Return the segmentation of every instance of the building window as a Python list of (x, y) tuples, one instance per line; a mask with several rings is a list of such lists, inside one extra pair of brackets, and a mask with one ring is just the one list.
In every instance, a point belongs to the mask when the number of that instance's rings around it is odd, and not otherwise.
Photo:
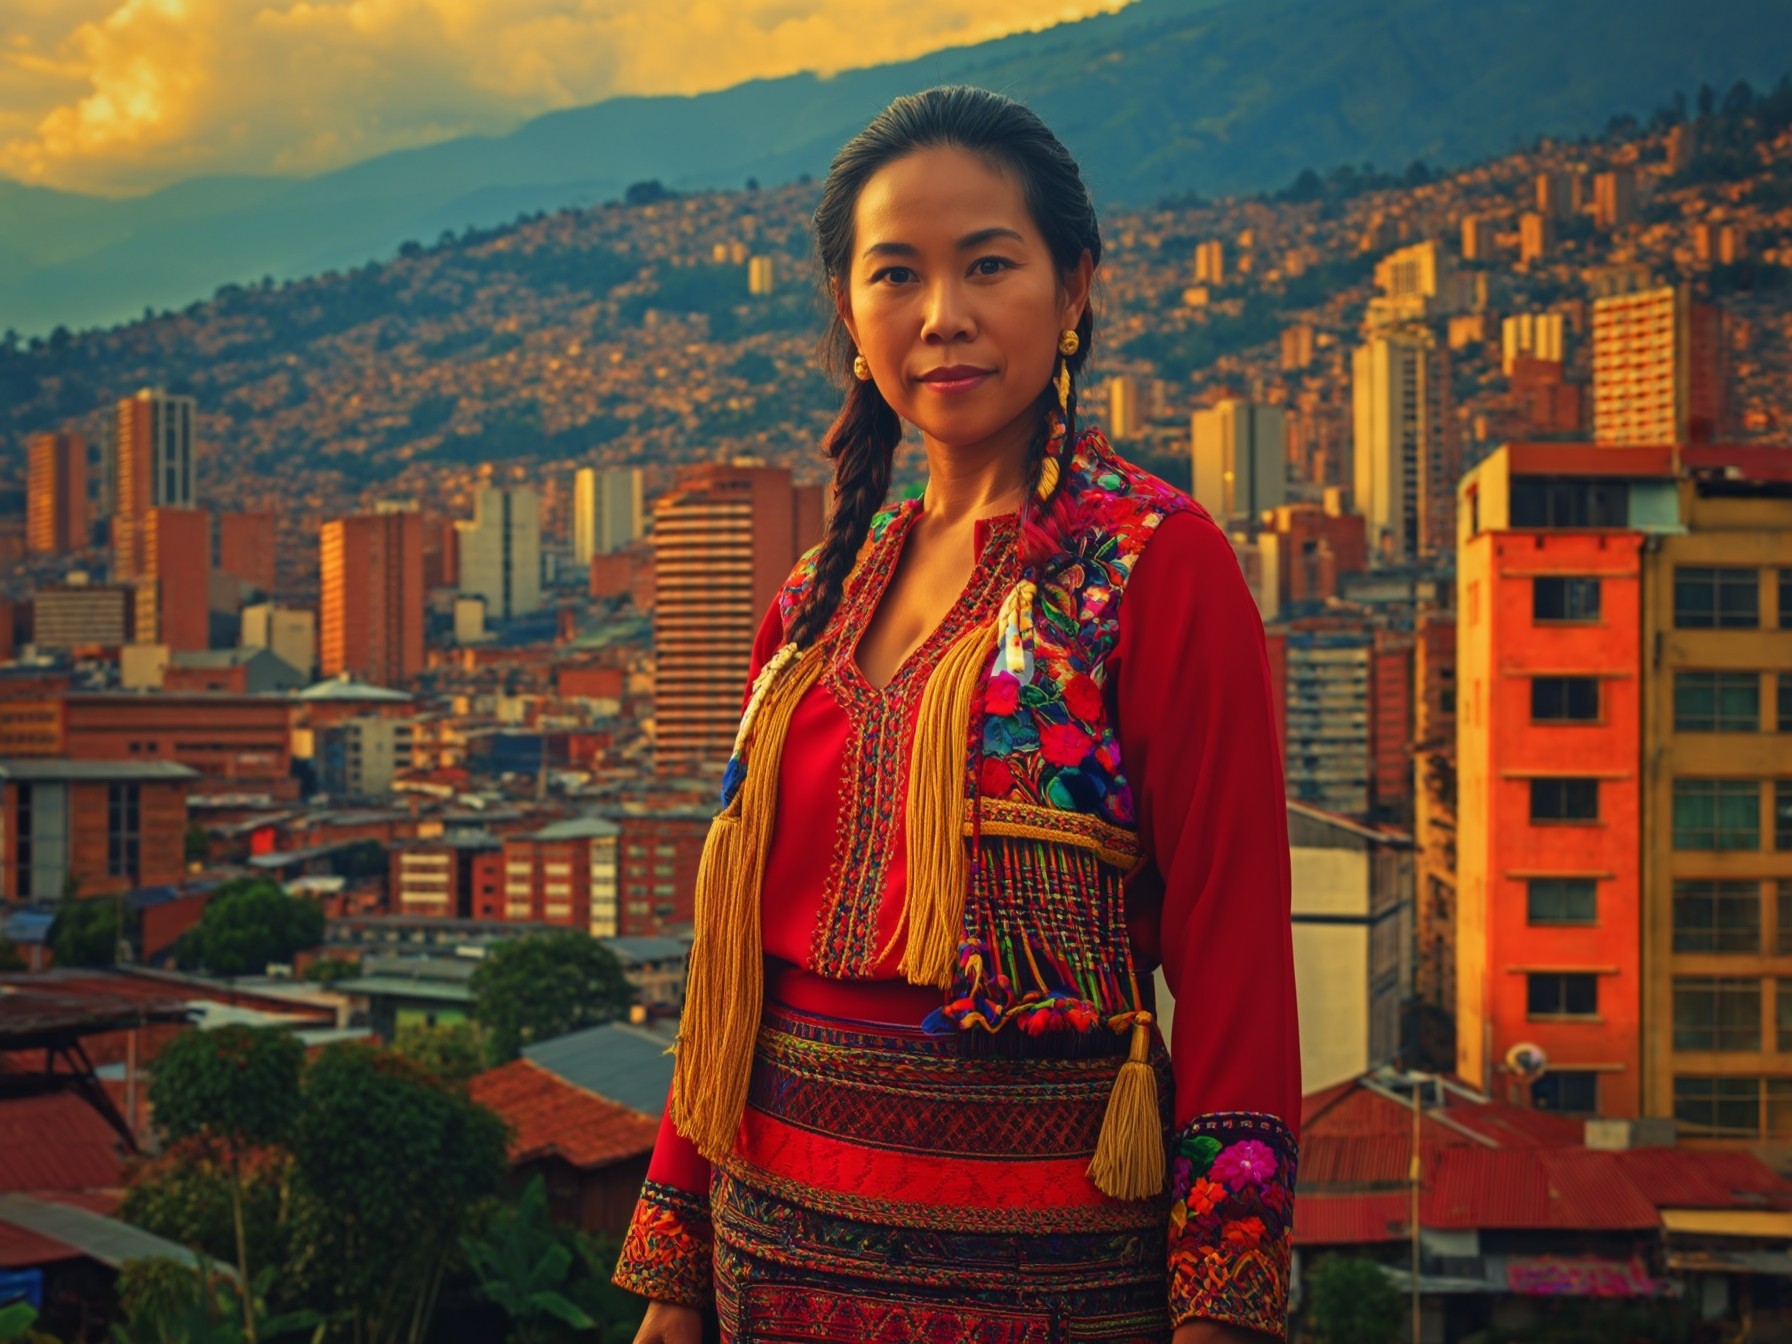
[(1756, 569), (1733, 567), (1678, 567), (1675, 571), (1675, 626), (1684, 629), (1713, 628), (1754, 628), (1759, 626), (1758, 592), (1759, 576)]
[(1759, 953), (1761, 949), (1760, 912), (1760, 888), (1755, 881), (1684, 880), (1673, 883), (1673, 951), (1689, 953)]
[(1776, 728), (1780, 733), (1792, 733), (1792, 673), (1781, 672), (1777, 677), (1777, 705)]
[(1792, 981), (1782, 979), (1776, 982), (1776, 1037), (1775, 1050), (1782, 1052), (1792, 1051)]
[(1778, 571), (1778, 625), (1780, 629), (1792, 629), (1792, 568), (1783, 568)]
[(1755, 1077), (1676, 1075), (1673, 1084), (1675, 1118), (1692, 1133), (1704, 1137), (1754, 1137), (1762, 1131), (1760, 1110), (1762, 1079)]
[(1599, 678), (1587, 676), (1551, 676), (1531, 678), (1531, 714), (1534, 722), (1593, 722), (1599, 718)]
[(1673, 1049), (1680, 1051), (1758, 1051), (1761, 1047), (1761, 980), (1752, 978), (1678, 977), (1673, 983)]
[(134, 886), (139, 882), (140, 860), (140, 787), (136, 782), (108, 784), (108, 875), (124, 878)]
[(1597, 976), (1590, 973), (1547, 973), (1530, 973), (1527, 977), (1527, 1014), (1531, 1017), (1589, 1016), (1597, 1014)]
[(1567, 1114), (1596, 1114), (1598, 1109), (1597, 1100), (1597, 1073), (1583, 1070), (1551, 1070), (1531, 1084), (1532, 1105), (1538, 1109)]
[(1675, 779), (1673, 786), (1673, 847), (1677, 850), (1748, 850), (1760, 848), (1759, 782), (1748, 780)]
[(1580, 479), (1550, 476), (1513, 477), (1509, 507), (1511, 527), (1515, 529), (1546, 528), (1621, 528), (1628, 525), (1628, 483), (1604, 479)]
[(1598, 817), (1598, 780), (1582, 778), (1546, 778), (1530, 780), (1530, 819), (1533, 823), (1597, 821)]
[(1776, 850), (1784, 851), (1792, 850), (1792, 780), (1782, 779), (1774, 781), (1774, 841)]
[(1600, 579), (1587, 577), (1547, 576), (1533, 579), (1533, 621), (1538, 622), (1559, 622), (1588, 623), (1597, 622), (1600, 617)]
[(1674, 678), (1674, 725), (1677, 732), (1756, 732), (1760, 725), (1760, 677), (1752, 672), (1678, 672)]
[(1528, 921), (1531, 925), (1591, 924), (1596, 922), (1596, 881), (1590, 878), (1533, 878), (1528, 881), (1527, 901)]

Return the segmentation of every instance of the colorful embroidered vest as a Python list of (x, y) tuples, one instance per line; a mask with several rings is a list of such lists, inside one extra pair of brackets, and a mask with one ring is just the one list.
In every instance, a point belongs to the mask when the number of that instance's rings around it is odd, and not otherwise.
[[(903, 974), (914, 983), (939, 986), (945, 1001), (924, 1023), (928, 1031), (957, 1034), (968, 1050), (1041, 1055), (1128, 1051), (1091, 1174), (1102, 1189), (1128, 1198), (1156, 1192), (1163, 1180), (1154, 1080), (1146, 1060), (1150, 1014), (1142, 1004), (1124, 917), (1122, 879), (1139, 854), (1134, 802), (1102, 693), (1127, 579), (1158, 524), (1173, 513), (1198, 509), (1186, 496), (1116, 456), (1099, 430), (1088, 429), (1064, 456), (1061, 433), (1049, 443), (1047, 468), (1060, 476), (1022, 543), (1036, 561), (1009, 594), (994, 625), (971, 630), (943, 653), (923, 692), (910, 767)], [(673, 1098), (673, 1121), (713, 1158), (731, 1142), (746, 1090), (739, 1052), (749, 1054), (760, 1005), (758, 886), (772, 822), (778, 764), (789, 717), (831, 651), (832, 626), (810, 650), (786, 644), (762, 671), (748, 700), (698, 884), (698, 914)], [(815, 580), (813, 551), (798, 563), (778, 599), (787, 628)], [(913, 501), (880, 511), (860, 559), (870, 556)]]

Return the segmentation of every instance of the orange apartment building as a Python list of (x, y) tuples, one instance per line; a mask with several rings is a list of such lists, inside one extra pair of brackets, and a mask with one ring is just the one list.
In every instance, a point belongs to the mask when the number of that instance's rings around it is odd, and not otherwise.
[(146, 388), (117, 403), (115, 431), (102, 488), (103, 500), (113, 511), (114, 578), (133, 581), (144, 573), (144, 522), (150, 510), (162, 507), (191, 508), (196, 504), (194, 439), (195, 399)]
[(346, 673), (380, 686), (399, 687), (411, 680), (424, 669), (424, 517), (412, 511), (357, 515), (325, 523), (320, 538), (320, 658), (322, 675), (328, 679)]
[(1628, 481), (1658, 469), (1658, 457), (1646, 450), (1514, 443), (1466, 473), (1460, 490), (1458, 567), (1457, 1070), (1463, 1078), (1502, 1099), (1521, 1085), (1502, 1061), (1517, 1044), (1539, 1045), (1551, 1062), (1534, 1100), (1564, 1111), (1636, 1116), (1641, 1104), (1640, 694), (1643, 532), (1629, 526)]
[(195, 780), (195, 772), (173, 761), (94, 761), (42, 759), (0, 759), (0, 902), (53, 901), (114, 895), (140, 887), (179, 882), (185, 870), (186, 797)]
[(136, 643), (164, 645), (171, 651), (193, 652), (209, 649), (211, 518), (207, 512), (193, 508), (155, 507), (142, 516), (140, 563), (135, 602)]
[(88, 543), (87, 444), (80, 435), (69, 433), (42, 433), (29, 436), (27, 450), (27, 550), (34, 554), (61, 554), (84, 549)]
[(265, 595), (274, 594), (277, 582), (276, 550), (276, 517), (272, 510), (219, 514), (217, 525), (216, 569)]
[(1460, 497), (1458, 684), (1457, 1065), (1463, 1078), (1500, 1096), (1523, 1091), (1505, 1056), (1521, 1042), (1542, 1047), (1550, 1067), (1528, 1090), (1535, 1104), (1573, 1112), (1675, 1118), (1684, 1141), (1752, 1146), (1772, 1161), (1792, 1158), (1792, 751), (1792, 465), (1786, 448), (1509, 444), (1465, 476)]

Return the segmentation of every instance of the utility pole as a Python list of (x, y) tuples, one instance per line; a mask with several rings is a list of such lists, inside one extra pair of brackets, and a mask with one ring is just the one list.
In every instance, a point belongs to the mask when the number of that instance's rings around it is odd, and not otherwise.
[(1411, 1097), (1411, 1149), (1409, 1167), (1410, 1207), (1409, 1212), (1411, 1297), (1411, 1344), (1422, 1344), (1422, 1315), (1420, 1281), (1421, 1264), (1420, 1208), (1422, 1168), (1421, 1155), (1421, 1127), (1422, 1115), (1421, 1090), (1428, 1080), (1427, 1076), (1416, 1072), (1408, 1074), (1412, 1082)]

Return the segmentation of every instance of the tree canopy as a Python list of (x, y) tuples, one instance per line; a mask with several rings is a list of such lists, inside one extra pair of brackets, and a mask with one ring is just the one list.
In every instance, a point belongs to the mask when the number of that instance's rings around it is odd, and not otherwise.
[(626, 1016), (635, 995), (613, 953), (583, 931), (567, 930), (503, 941), (489, 951), (472, 976), (475, 1018), (487, 1032), (488, 1058), (494, 1065), (517, 1057), (524, 1046)]
[(268, 963), (289, 961), (295, 952), (315, 945), (322, 940), (325, 920), (317, 901), (288, 895), (275, 883), (266, 879), (242, 879), (222, 885), (207, 904), (198, 924), (181, 936), (174, 952), (178, 966), (224, 976), (261, 973)]

